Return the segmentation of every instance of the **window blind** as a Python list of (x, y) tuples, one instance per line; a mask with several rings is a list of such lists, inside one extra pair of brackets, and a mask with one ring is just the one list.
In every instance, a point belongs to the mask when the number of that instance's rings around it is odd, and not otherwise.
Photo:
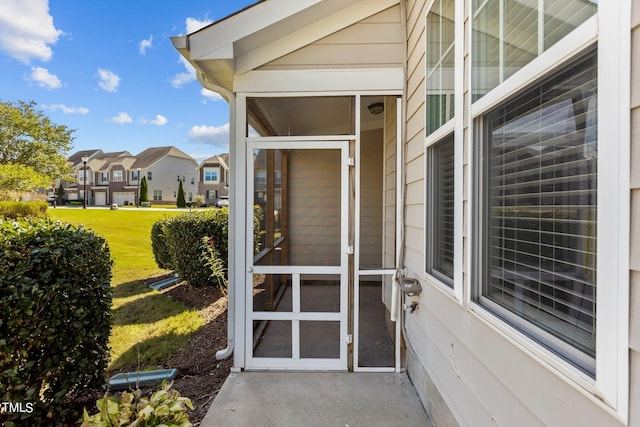
[(430, 273), (441, 277), (448, 285), (452, 285), (454, 254), (454, 138), (452, 134), (430, 148), (432, 161), (431, 176), (432, 189), (431, 193), (431, 219), (430, 236), (432, 243), (431, 258), (428, 263), (432, 265)]
[[(488, 114), (485, 118), (484, 185), (483, 191), (485, 251), (483, 296), (515, 315), (517, 325), (526, 331), (533, 325), (590, 357), (595, 357), (595, 351), (597, 204), (597, 155), (596, 54), (592, 53)], [(547, 341), (542, 343), (553, 347), (552, 340)]]

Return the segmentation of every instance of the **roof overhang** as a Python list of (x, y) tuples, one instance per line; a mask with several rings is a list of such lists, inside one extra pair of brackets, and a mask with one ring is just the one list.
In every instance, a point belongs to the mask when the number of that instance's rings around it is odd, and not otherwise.
[(173, 46), (195, 67), (198, 79), (203, 86), (218, 92), (228, 99), (231, 93), (237, 92), (235, 85), (236, 77), (247, 74), (272, 61), (306, 46), (399, 3), (398, 0), (265, 0), (231, 16), (185, 36), (172, 37)]

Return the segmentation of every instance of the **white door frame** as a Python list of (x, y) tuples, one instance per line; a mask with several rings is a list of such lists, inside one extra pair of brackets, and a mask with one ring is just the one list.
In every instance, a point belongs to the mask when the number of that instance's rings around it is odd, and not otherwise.
[[(340, 150), (340, 169), (341, 173), (340, 186), (341, 235), (340, 240), (340, 264), (336, 266), (264, 266), (254, 265), (253, 244), (247, 244), (245, 257), (247, 266), (246, 281), (247, 286), (246, 299), (245, 344), (246, 360), (246, 368), (251, 369), (339, 370), (348, 370), (347, 350), (350, 339), (348, 332), (348, 293), (349, 223), (349, 140), (328, 140), (319, 138), (312, 140), (305, 138), (261, 138), (247, 140), (246, 161), (246, 218), (253, 218), (254, 181), (252, 164), (254, 149), (327, 149)], [(340, 357), (336, 359), (312, 358), (300, 358), (299, 322), (304, 320), (321, 321), (340, 321)], [(300, 276), (304, 274), (328, 274), (340, 276), (340, 312), (300, 312)], [(289, 274), (292, 278), (292, 293), (293, 299), (292, 312), (253, 311), (253, 293), (247, 288), (253, 284), (253, 274)], [(288, 358), (253, 357), (253, 326), (255, 320), (283, 320), (292, 322), (292, 357)], [(253, 221), (246, 220), (246, 237), (253, 236)]]

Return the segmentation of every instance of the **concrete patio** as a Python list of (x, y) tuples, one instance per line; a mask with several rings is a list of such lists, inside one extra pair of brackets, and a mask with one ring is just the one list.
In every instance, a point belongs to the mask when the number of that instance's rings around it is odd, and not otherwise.
[(360, 426), (432, 426), (411, 382), (405, 373), (397, 374), (393, 373), (277, 372), (241, 372), (230, 374), (200, 425), (204, 427), (237, 426)]

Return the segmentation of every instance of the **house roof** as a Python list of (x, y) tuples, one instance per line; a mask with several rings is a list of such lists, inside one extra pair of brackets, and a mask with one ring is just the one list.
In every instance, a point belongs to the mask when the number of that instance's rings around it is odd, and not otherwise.
[[(196, 68), (198, 78), (205, 86), (221, 89), (220, 93), (225, 97), (225, 91), (234, 92), (234, 76), (258, 69), (268, 63), (296, 51), (333, 34), (386, 9), (398, 4), (400, 0), (265, 0), (257, 3), (230, 16), (186, 36), (172, 37), (173, 46)], [(374, 55), (380, 55), (380, 48)]]
[(131, 167), (133, 169), (139, 168), (144, 169), (148, 168), (160, 160), (168, 156), (180, 158), (192, 161), (196, 164), (198, 163), (190, 156), (173, 146), (167, 146), (163, 147), (155, 147), (149, 148), (143, 151), (136, 156), (135, 157), (135, 161)]
[(212, 156), (202, 161), (198, 166), (198, 168), (200, 168), (208, 164), (215, 163), (216, 163), (220, 164), (223, 168), (228, 169), (229, 169), (228, 165), (229, 159), (229, 153), (223, 153), (221, 154)]
[(91, 159), (101, 154), (103, 154), (102, 150), (98, 149), (92, 149), (90, 150), (86, 150), (77, 152), (68, 157), (68, 162), (75, 166), (82, 163), (82, 157), (86, 155), (90, 159)]

